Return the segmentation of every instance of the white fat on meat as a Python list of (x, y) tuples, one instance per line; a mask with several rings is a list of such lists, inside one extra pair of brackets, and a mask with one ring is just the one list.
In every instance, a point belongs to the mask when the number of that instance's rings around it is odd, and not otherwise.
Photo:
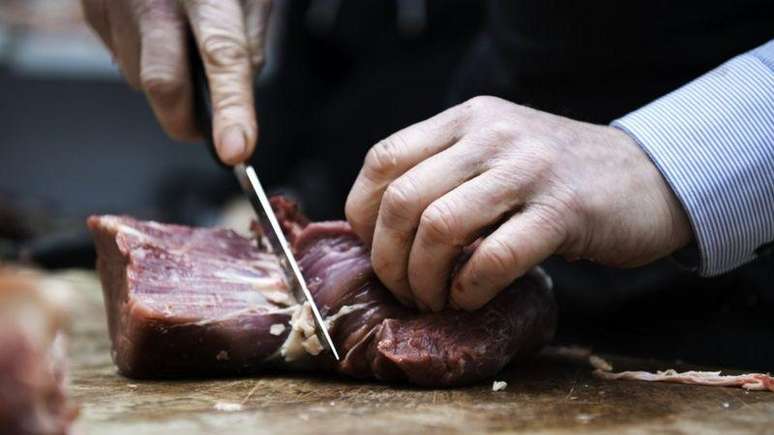
[(313, 355), (317, 355), (321, 353), (324, 349), (317, 336), (313, 335), (313, 336), (309, 337), (303, 341), (302, 346), (305, 351), (309, 354)]
[(288, 306), (295, 302), (287, 291), (278, 291), (280, 290), (272, 291), (265, 290), (261, 292), (266, 299), (278, 305)]
[(192, 325), (201, 326), (205, 326), (216, 322), (220, 322), (231, 319), (235, 319), (244, 315), (254, 313), (260, 313), (265, 315), (276, 314), (294, 314), (298, 309), (297, 305), (289, 307), (269, 309), (261, 305), (257, 305), (255, 306), (249, 307), (237, 310), (212, 318), (201, 319), (195, 322), (188, 322), (172, 325), (171, 328), (175, 328), (184, 327)]
[[(289, 363), (296, 363), (311, 359), (311, 356), (319, 355), (324, 349), (315, 333), (315, 323), (311, 306), (307, 301), (304, 304), (297, 306), (290, 320), (290, 331), (285, 341), (280, 348), (280, 354), (285, 361)], [(370, 304), (364, 303), (348, 305), (342, 306), (336, 313), (328, 316), (324, 320), (325, 326), (328, 331), (332, 330), (336, 322), (342, 317), (355, 311), (367, 308)]]
[[(241, 271), (225, 270), (214, 272), (215, 276), (225, 283), (246, 284), (251, 286), (253, 290), (257, 290), (253, 297), (258, 303), (265, 299), (278, 305), (288, 306), (295, 302), (290, 296), (284, 279), (280, 276), (260, 276), (248, 275)], [(266, 268), (276, 266), (276, 264), (268, 264)]]
[(291, 329), (285, 341), (280, 348), (280, 353), (286, 362), (296, 362), (302, 360), (307, 359), (309, 355), (304, 348), (304, 342), (314, 335), (315, 328), (312, 310), (308, 302), (298, 306), (291, 317), (290, 324)]
[(272, 324), (269, 331), (272, 335), (278, 336), (282, 334), (285, 331), (286, 327), (284, 324), (278, 323), (276, 324)]
[(324, 320), (326, 327), (329, 331), (333, 329), (336, 323), (340, 318), (353, 312), (360, 310), (365, 309), (371, 304), (367, 303), (357, 303), (359, 304), (347, 305), (343, 305), (335, 314), (327, 316)]
[(678, 372), (672, 369), (663, 371), (652, 372), (642, 371), (627, 371), (615, 373), (597, 369), (592, 373), (599, 378), (609, 380), (633, 380), (655, 382), (666, 382), (710, 386), (739, 387), (746, 390), (763, 391), (774, 391), (774, 377), (767, 374), (755, 373), (736, 375), (722, 375), (720, 371), (694, 371)]

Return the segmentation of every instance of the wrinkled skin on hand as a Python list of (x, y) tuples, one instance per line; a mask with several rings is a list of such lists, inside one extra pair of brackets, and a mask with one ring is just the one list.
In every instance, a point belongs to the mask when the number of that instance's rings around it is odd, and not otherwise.
[(234, 164), (246, 160), (252, 153), (257, 137), (252, 88), (252, 77), (262, 66), (264, 58), (264, 42), (271, 5), (271, 0), (82, 0), (85, 17), (117, 61), (125, 78), (131, 86), (144, 92), (163, 129), (173, 138), (185, 141), (196, 140), (200, 135), (196, 127), (193, 109), (193, 95), (187, 50), (188, 28), (192, 29), (209, 80), (213, 110), (213, 136), (219, 156), (225, 163)]
[[(346, 214), (355, 232), (371, 246), (372, 265), (379, 278), (403, 303), (438, 312), (448, 303), (469, 310), (481, 307), (512, 281), (554, 253), (572, 260), (582, 258), (613, 266), (628, 267), (642, 265), (669, 254), (691, 241), (691, 229), (682, 207), (651, 160), (629, 136), (615, 128), (584, 123), (527, 108), (493, 97), (477, 97), (427, 120), (400, 131), (375, 145), (369, 152), (347, 199)], [(468, 261), (454, 274), (455, 262), (464, 247), (485, 236)]]

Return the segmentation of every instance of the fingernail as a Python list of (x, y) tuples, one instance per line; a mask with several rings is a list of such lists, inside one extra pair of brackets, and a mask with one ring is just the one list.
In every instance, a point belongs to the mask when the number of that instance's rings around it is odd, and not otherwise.
[(226, 128), (220, 136), (220, 154), (222, 159), (227, 162), (234, 162), (239, 161), (246, 151), (246, 141), (244, 132), (238, 125), (233, 125)]

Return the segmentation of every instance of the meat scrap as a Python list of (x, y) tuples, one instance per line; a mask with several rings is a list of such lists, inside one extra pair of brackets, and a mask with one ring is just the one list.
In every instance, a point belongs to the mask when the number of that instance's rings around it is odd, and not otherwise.
[(400, 304), (373, 274), (367, 250), (345, 222), (308, 223), (291, 202), (274, 199), (274, 205), (328, 329), (343, 358), (338, 363), (320, 346), (307, 305), (295, 301), (284, 279), (276, 256), (258, 247), (266, 245), (222, 229), (195, 228), (139, 221), (128, 217), (92, 216), (88, 222), (97, 246), (98, 268), (104, 291), (115, 364), (124, 375), (139, 378), (255, 373), (269, 366), (294, 369), (334, 371), (348, 376), (435, 386), (459, 385), (492, 377), (508, 363), (531, 356), (552, 338), (556, 322), (556, 306), (547, 277), (538, 268), (512, 284), (482, 309), (472, 312), (448, 310), (440, 313), (419, 313)]
[(495, 392), (502, 391), (506, 389), (508, 385), (506, 381), (494, 381), (492, 385), (492, 391)]
[(64, 312), (45, 290), (45, 283), (41, 277), (30, 271), (0, 266), (0, 435), (64, 435), (70, 433), (70, 426), (77, 413), (77, 409), (68, 403), (65, 391), (66, 379), (66, 358), (63, 328), (65, 321)]
[(592, 373), (599, 378), (609, 380), (633, 380), (655, 382), (666, 382), (710, 386), (740, 387), (746, 390), (763, 391), (774, 391), (774, 377), (767, 374), (756, 373), (737, 375), (722, 375), (720, 371), (690, 371), (680, 372), (671, 369), (663, 371), (652, 372), (644, 371), (627, 371), (615, 373), (602, 370), (596, 370)]
[(542, 358), (558, 362), (587, 366), (591, 368), (608, 372), (613, 370), (613, 366), (610, 362), (598, 355), (592, 353), (592, 349), (588, 347), (576, 345), (554, 345), (547, 346), (541, 351), (540, 355)]
[(611, 372), (613, 369), (613, 367), (608, 361), (601, 357), (596, 355), (590, 355), (588, 359), (589, 363), (594, 369), (599, 370), (605, 372)]

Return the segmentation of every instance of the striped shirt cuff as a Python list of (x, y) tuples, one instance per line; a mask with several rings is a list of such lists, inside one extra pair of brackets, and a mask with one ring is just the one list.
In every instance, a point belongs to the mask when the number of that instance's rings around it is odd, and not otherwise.
[(681, 202), (692, 225), (700, 256), (699, 274), (707, 276), (723, 273), (754, 259), (762, 246), (774, 240), (774, 39), (756, 49), (734, 58), (709, 73), (612, 123), (635, 139), (659, 169)]

